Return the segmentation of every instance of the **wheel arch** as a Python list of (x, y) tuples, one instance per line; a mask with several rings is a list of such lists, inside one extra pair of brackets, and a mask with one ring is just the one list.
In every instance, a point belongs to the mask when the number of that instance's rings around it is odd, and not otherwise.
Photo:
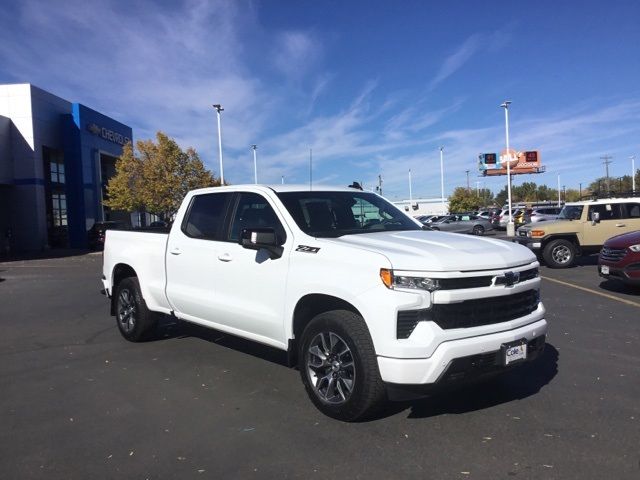
[(293, 311), (292, 326), (292, 337), (288, 342), (288, 362), (291, 367), (297, 365), (297, 342), (307, 324), (316, 316), (327, 311), (338, 310), (345, 310), (350, 311), (362, 317), (361, 312), (351, 303), (341, 298), (327, 294), (314, 293), (305, 295), (299, 299)]
[(561, 233), (559, 234), (553, 234), (549, 235), (542, 240), (541, 245), (542, 249), (544, 249), (548, 243), (554, 240), (563, 239), (569, 241), (575, 245), (577, 254), (580, 254), (581, 248), (578, 238), (577, 233)]
[(138, 277), (137, 272), (129, 264), (119, 263), (114, 266), (112, 274), (111, 299), (111, 304), (110, 313), (113, 317), (115, 314), (115, 306), (116, 292), (118, 284), (124, 279), (130, 277)]

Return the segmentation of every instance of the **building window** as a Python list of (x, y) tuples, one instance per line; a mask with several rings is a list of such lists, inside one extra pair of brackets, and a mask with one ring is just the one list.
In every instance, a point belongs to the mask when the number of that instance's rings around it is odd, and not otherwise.
[(53, 226), (56, 227), (63, 226), (67, 226), (67, 216), (66, 195), (62, 193), (52, 193), (51, 197)]
[(65, 173), (64, 164), (55, 162), (53, 158), (50, 165), (50, 179), (52, 183), (65, 184)]

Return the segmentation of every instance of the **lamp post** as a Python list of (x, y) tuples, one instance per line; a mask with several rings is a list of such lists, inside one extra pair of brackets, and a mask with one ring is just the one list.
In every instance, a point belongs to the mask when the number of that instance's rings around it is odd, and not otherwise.
[(251, 148), (253, 150), (254, 170), (254, 183), (256, 184), (258, 183), (257, 170), (257, 153), (256, 155), (257, 145), (252, 143)]
[(409, 169), (409, 194), (410, 206), (410, 210), (412, 207), (412, 176), (411, 169)]
[(559, 173), (557, 177), (558, 195), (558, 207), (562, 206), (561, 205), (561, 197), (560, 180), (560, 176)]
[(444, 148), (442, 145), (440, 148), (440, 154), (441, 186), (441, 199), (442, 215), (446, 214), (445, 208), (444, 195), (444, 183), (443, 162), (443, 152)]
[(636, 185), (635, 178), (636, 174), (635, 167), (635, 155), (630, 156), (630, 157), (632, 168), (632, 192), (635, 193), (636, 189)]
[(223, 158), (222, 147), (221, 124), (221, 113), (225, 109), (219, 104), (214, 104), (213, 107), (217, 113), (218, 137), (219, 154), (220, 172), (220, 178), (221, 186), (224, 186)]
[(509, 119), (508, 115), (509, 105), (513, 102), (506, 100), (500, 105), (505, 110), (505, 130), (506, 146), (507, 168), (507, 179), (508, 201), (508, 213), (507, 236), (515, 236), (515, 228), (512, 215), (512, 206), (511, 183), (510, 163), (509, 136)]

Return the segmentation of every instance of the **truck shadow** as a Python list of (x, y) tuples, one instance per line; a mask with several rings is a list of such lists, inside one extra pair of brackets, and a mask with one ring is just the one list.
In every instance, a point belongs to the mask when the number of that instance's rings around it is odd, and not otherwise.
[(382, 417), (390, 416), (404, 410), (409, 409), (408, 418), (415, 419), (434, 417), (446, 414), (462, 414), (485, 409), (529, 397), (537, 393), (545, 386), (550, 383), (557, 374), (558, 370), (559, 351), (548, 342), (543, 355), (536, 360), (521, 366), (484, 382), (473, 385), (451, 388), (435, 393), (424, 399), (396, 404), (390, 404), (388, 409), (382, 413)]
[(208, 328), (187, 322), (178, 321), (168, 316), (163, 316), (159, 321), (155, 337), (151, 340), (163, 340), (171, 338), (186, 338), (191, 337), (196, 338), (255, 357), (260, 359), (269, 361), (288, 368), (287, 355), (285, 351), (216, 330)]

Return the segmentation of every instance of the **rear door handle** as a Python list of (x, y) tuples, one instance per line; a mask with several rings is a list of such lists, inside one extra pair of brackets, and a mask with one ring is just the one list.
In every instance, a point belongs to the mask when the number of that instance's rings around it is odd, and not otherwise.
[(219, 260), (224, 262), (228, 262), (232, 261), (232, 256), (228, 253), (222, 253), (224, 254), (220, 254), (218, 257)]
[(621, 223), (614, 225), (617, 227), (624, 227), (627, 225), (625, 224), (619, 224)]
[(169, 252), (170, 254), (175, 255), (180, 255), (181, 253), (181, 251), (179, 247), (173, 247)]

